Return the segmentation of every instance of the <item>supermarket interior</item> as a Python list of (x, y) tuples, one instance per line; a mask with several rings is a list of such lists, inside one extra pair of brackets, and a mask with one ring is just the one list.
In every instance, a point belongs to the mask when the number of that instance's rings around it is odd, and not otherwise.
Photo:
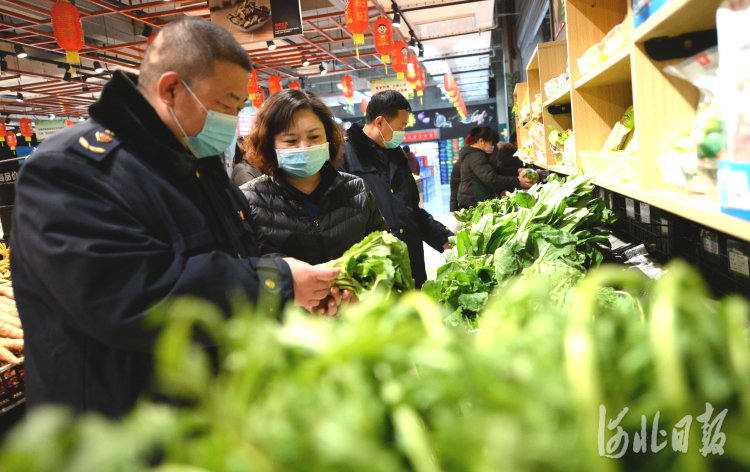
[(750, 0), (0, 0), (0, 472), (241, 472), (248, 471), (469, 472), (750, 471), (750, 33)]

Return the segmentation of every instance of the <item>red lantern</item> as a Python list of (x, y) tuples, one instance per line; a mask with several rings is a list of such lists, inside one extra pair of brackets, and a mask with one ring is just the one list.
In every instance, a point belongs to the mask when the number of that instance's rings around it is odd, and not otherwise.
[(271, 96), (281, 91), (282, 89), (281, 80), (279, 76), (277, 75), (273, 75), (269, 77), (269, 95)]
[(154, 33), (150, 35), (147, 40), (147, 45), (150, 45), (155, 38), (157, 34), (158, 33)]
[(418, 60), (414, 55), (410, 55), (408, 59), (407, 65), (406, 78), (409, 83), (412, 90), (416, 88), (416, 83), (418, 80), (418, 74), (417, 70), (419, 67)]
[[(392, 22), (385, 16), (380, 16), (375, 22), (373, 26), (373, 34), (376, 51), (381, 55), (381, 60), (384, 65), (390, 63), (390, 58), (389, 54), (393, 51), (394, 46), (393, 39)], [(386, 67), (386, 75), (387, 73), (387, 65)]]
[(416, 87), (417, 93), (420, 98), (420, 103), (422, 103), (423, 89), (424, 91), (426, 85), (425, 80), (424, 70), (420, 67), (418, 67), (417, 72), (417, 83)]
[(404, 73), (406, 72), (409, 55), (409, 50), (405, 42), (401, 41), (397, 41), (394, 45), (393, 52), (393, 56), (392, 61), (394, 70), (396, 70), (398, 79), (404, 79)]
[(29, 144), (31, 141), (31, 137), (34, 133), (31, 120), (27, 118), (22, 118), (20, 121), (20, 129), (21, 133), (25, 138), (25, 139)]
[(343, 87), (342, 92), (344, 96), (347, 100), (351, 104), (354, 91), (353, 79), (349, 75), (345, 75), (342, 79), (341, 83)]
[(5, 138), (7, 133), (6, 126), (3, 120), (0, 120), (0, 142), (5, 142)]
[(456, 85), (455, 79), (452, 73), (446, 73), (443, 77), (445, 90), (449, 93), (457, 88)]
[(65, 120), (66, 127), (69, 127), (74, 126), (74, 122), (71, 120)]
[(78, 53), (84, 46), (84, 35), (79, 16), (79, 12), (77, 8), (66, 0), (60, 0), (53, 5), (50, 12), (56, 41), (59, 46), (66, 51), (66, 58), (68, 63), (80, 63), (80, 58)]
[(294, 81), (292, 81), (289, 85), (289, 89), (296, 89), (300, 90), (301, 88), (300, 84), (298, 82)]
[(264, 102), (264, 92), (262, 88), (257, 88), (255, 92), (254, 93), (253, 105), (257, 108), (259, 108), (263, 106)]
[(255, 93), (258, 88), (258, 84), (257, 77), (255, 69), (253, 69), (250, 74), (249, 76), (248, 87), (248, 92), (249, 96), (253, 97)]
[(363, 112), (363, 113), (366, 117), (366, 111), (369, 104), (369, 101), (365, 98), (364, 97), (361, 101), (361, 108)]
[(7, 132), (6, 136), (8, 144), (8, 146), (12, 149), (10, 150), (15, 150), (16, 145), (17, 145), (16, 135), (12, 132)]
[(364, 34), (367, 30), (369, 26), (369, 9), (367, 4), (367, 0), (344, 0), (346, 27), (353, 35), (354, 43), (357, 50), (357, 57), (359, 57), (358, 46), (365, 44), (364, 38)]

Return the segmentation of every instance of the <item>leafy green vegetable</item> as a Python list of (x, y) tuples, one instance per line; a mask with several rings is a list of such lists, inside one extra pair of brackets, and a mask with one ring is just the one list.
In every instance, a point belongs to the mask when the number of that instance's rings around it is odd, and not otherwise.
[(537, 184), (539, 181), (539, 176), (537, 172), (532, 169), (525, 169), (521, 175), (521, 177), (522, 177), (528, 180), (531, 180), (533, 184)]
[(334, 281), (332, 285), (350, 291), (361, 300), (373, 293), (378, 287), (398, 293), (414, 289), (414, 280), (411, 273), (410, 263), (407, 245), (388, 232), (374, 232), (348, 250), (339, 258), (323, 265), (327, 267), (342, 269), (339, 275)]
[[(493, 292), (477, 321), (481, 331), (472, 334), (443, 325), (439, 309), (422, 294), (409, 293), (395, 301), (377, 294), (344, 312), (341, 319), (317, 318), (290, 308), (280, 324), (273, 313), (267, 317), (240, 303), (229, 320), (214, 316), (216, 309), (194, 299), (163, 306), (153, 317), (166, 323), (159, 356), (190, 360), (196, 349), (189, 326), (199, 326), (219, 342), (215, 368), (208, 371), (202, 389), (191, 389), (192, 402), (182, 405), (153, 403), (145, 398), (123, 420), (113, 421), (91, 413), (77, 417), (56, 407), (34, 408), (22, 425), (11, 432), (0, 449), (0, 470), (6, 472), (187, 472), (303, 471), (380, 472), (478, 472), (725, 471), (746, 470), (750, 459), (750, 349), (746, 340), (750, 305), (735, 296), (713, 303), (698, 272), (680, 261), (668, 265), (668, 275), (654, 284), (651, 296), (635, 299), (627, 294), (643, 293), (648, 283), (632, 271), (603, 267), (585, 274), (564, 262), (539, 260)], [(161, 391), (178, 391), (194, 368), (194, 363), (158, 360), (179, 372), (159, 373)], [(607, 427), (627, 407), (619, 426), (629, 439), (622, 459), (602, 458), (597, 446), (603, 442), (606, 454), (617, 454), (625, 441), (615, 442), (616, 429)], [(674, 451), (672, 440), (682, 428), (673, 428), (686, 414), (692, 417), (687, 453)], [(726, 420), (707, 431), (698, 420), (709, 402), (714, 409), (710, 422), (727, 408)], [(722, 455), (700, 452), (705, 432), (709, 441), (726, 436)], [(642, 434), (642, 415), (647, 419), (647, 451), (634, 452), (635, 433)], [(464, 295), (466, 302), (481, 303), (480, 296)], [(666, 444), (658, 454), (650, 444)]]

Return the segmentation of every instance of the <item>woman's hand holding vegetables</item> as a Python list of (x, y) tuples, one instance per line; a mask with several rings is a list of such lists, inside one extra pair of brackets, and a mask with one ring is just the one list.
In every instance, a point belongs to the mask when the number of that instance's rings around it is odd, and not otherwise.
[(523, 188), (527, 189), (532, 187), (534, 183), (532, 180), (519, 176), (518, 178), (519, 182), (519, 185)]
[(327, 268), (319, 266), (314, 266), (299, 260), (292, 258), (284, 258), (284, 260), (289, 266), (292, 273), (294, 290), (295, 304), (299, 306), (308, 307), (317, 307), (321, 301), (328, 297), (331, 284), (335, 278), (339, 275), (340, 268)]

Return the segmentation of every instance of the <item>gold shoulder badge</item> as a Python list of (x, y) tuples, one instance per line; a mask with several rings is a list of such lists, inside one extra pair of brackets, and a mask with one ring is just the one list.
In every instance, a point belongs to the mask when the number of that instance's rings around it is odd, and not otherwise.
[(107, 129), (106, 128), (105, 133), (111, 136), (115, 136), (115, 134), (111, 131)]
[(113, 138), (109, 135), (105, 133), (98, 131), (95, 134), (95, 136), (96, 140), (101, 143), (111, 143)]
[(90, 145), (87, 140), (83, 137), (79, 137), (79, 143), (83, 148), (95, 153), (102, 154), (106, 152), (107, 151), (103, 148)]

